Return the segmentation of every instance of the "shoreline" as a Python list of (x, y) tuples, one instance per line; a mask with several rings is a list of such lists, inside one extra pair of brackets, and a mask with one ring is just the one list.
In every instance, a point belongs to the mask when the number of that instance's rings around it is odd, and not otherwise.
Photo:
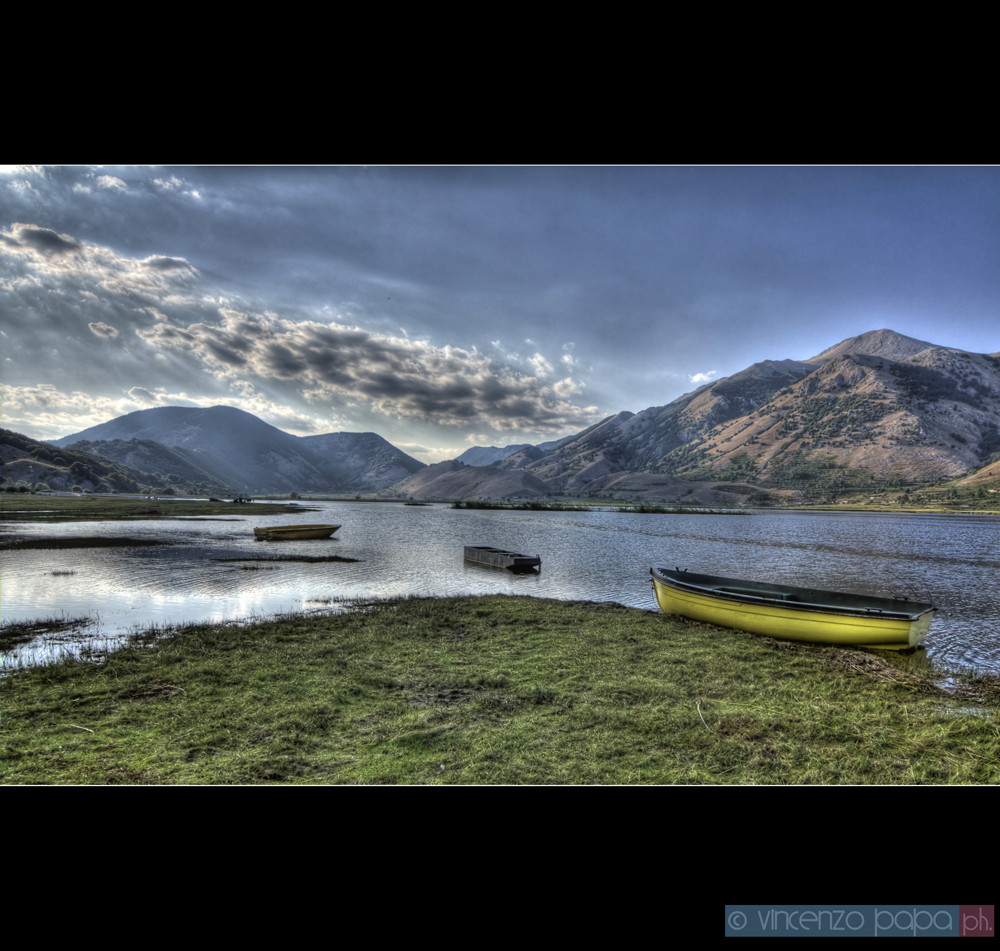
[(62, 521), (181, 519), (260, 516), (271, 514), (300, 514), (317, 511), (314, 505), (325, 502), (439, 506), (472, 511), (586, 511), (650, 515), (697, 514), (752, 515), (756, 513), (793, 512), (843, 514), (990, 516), (1000, 518), (997, 509), (967, 507), (874, 505), (859, 503), (821, 503), (793, 506), (750, 507), (688, 506), (678, 503), (665, 502), (553, 499), (497, 501), (483, 501), (464, 499), (434, 499), (306, 497), (257, 497), (252, 503), (204, 499), (110, 495), (30, 494), (0, 493), (0, 524), (37, 521), (47, 523)]

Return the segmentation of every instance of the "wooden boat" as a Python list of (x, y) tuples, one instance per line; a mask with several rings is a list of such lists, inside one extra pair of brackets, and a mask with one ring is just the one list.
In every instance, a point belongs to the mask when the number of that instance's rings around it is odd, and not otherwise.
[(527, 571), (540, 568), (541, 560), (539, 556), (529, 556), (488, 546), (464, 546), (464, 559), (472, 563), (489, 567), (500, 568), (516, 571)]
[(328, 538), (339, 529), (340, 525), (318, 524), (302, 524), (298, 525), (276, 526), (253, 529), (257, 540), (292, 540)]
[(662, 611), (718, 625), (789, 640), (889, 649), (913, 649), (924, 639), (929, 629), (935, 608), (928, 603), (726, 578), (678, 570), (650, 568), (656, 599)]

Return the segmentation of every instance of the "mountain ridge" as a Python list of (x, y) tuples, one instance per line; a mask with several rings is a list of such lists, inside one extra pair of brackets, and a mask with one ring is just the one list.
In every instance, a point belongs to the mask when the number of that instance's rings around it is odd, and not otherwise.
[(238, 491), (254, 493), (286, 493), (292, 491), (340, 492), (383, 490), (425, 466), (374, 433), (331, 433), (300, 437), (283, 431), (236, 407), (218, 406), (213, 407), (160, 407), (138, 411), (53, 441), (53, 445), (68, 448), (85, 441), (93, 453), (109, 453), (113, 459), (118, 451), (114, 444), (143, 438), (190, 454), (200, 468)]

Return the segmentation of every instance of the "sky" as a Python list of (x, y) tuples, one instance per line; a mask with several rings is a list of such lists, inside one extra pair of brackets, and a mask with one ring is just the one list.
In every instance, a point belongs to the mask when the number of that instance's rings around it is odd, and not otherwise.
[(1000, 352), (1000, 166), (87, 166), (0, 166), (0, 426), (39, 439), (56, 439), (133, 411), (161, 406), (235, 406), (295, 435), (374, 431), (424, 463), (453, 458), (471, 446), (542, 442), (579, 431), (611, 414), (657, 406), (764, 359), (807, 359), (851, 336), (884, 328), (937, 344), (980, 353)]

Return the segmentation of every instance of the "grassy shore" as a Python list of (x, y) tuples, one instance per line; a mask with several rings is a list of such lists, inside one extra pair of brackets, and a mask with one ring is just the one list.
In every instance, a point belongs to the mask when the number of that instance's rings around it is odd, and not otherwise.
[(788, 644), (612, 604), (572, 603), (502, 596), (388, 601), (334, 616), (294, 616), (272, 622), (189, 627), (113, 654), (100, 664), (77, 660), (13, 672), (4, 678), (0, 783), (239, 783), (587, 784), (994, 783), (1000, 781), (997, 682), (978, 681), (952, 694), (872, 653)]

